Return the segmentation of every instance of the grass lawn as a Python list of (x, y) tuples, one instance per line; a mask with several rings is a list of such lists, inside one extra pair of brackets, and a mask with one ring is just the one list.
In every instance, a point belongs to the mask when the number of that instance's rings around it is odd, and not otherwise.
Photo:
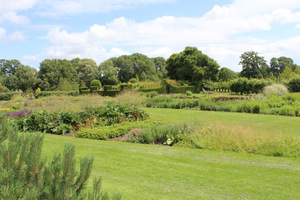
[(161, 119), (169, 122), (182, 121), (192, 121), (195, 119), (202, 121), (204, 124), (207, 123), (216, 122), (214, 121), (225, 123), (231, 125), (236, 125), (249, 126), (256, 129), (267, 132), (274, 133), (278, 133), (287, 134), (291, 136), (295, 136), (300, 137), (300, 118), (298, 117), (281, 116), (275, 115), (252, 114), (244, 113), (222, 112), (191, 110), (183, 109), (179, 110), (175, 109), (165, 109), (149, 108), (145, 108), (146, 112), (150, 114), (151, 118), (160, 120)]
[(95, 156), (92, 176), (99, 176), (103, 177), (103, 189), (111, 193), (117, 191), (123, 193), (123, 199), (208, 199), (300, 199), (300, 158), (286, 158), (270, 157), (255, 155), (250, 155), (241, 153), (219, 152), (195, 149), (126, 143), (91, 140), (52, 135), (46, 135), (43, 150), (44, 155), (49, 156), (62, 149), (65, 142), (70, 142), (76, 145), (77, 149), (76, 152), (77, 158), (87, 154)]

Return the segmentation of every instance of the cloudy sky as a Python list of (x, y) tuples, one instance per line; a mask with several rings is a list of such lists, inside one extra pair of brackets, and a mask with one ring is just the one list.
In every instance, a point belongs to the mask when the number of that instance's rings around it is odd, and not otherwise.
[(239, 56), (246, 51), (256, 51), (268, 61), (273, 57), (287, 56), (293, 59), (295, 63), (300, 64), (300, 0), (294, 0), (149, 0), (0, 0), (0, 58), (7, 59), (18, 59), (24, 64), (39, 69), (39, 63), (48, 58), (92, 58), (99, 64), (109, 58), (139, 52), (151, 57), (163, 56), (167, 59), (171, 54), (183, 51), (186, 46), (193, 46), (214, 59), (223, 67), (227, 67), (235, 71), (241, 71), (240, 60)]

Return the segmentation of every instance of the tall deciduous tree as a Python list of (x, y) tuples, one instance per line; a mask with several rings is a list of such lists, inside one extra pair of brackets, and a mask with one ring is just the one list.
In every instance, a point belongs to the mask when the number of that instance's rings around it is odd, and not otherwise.
[(66, 79), (70, 82), (78, 82), (78, 76), (76, 70), (73, 66), (71, 62), (71, 61), (64, 59), (47, 59), (40, 63), (39, 79), (40, 77), (41, 81), (40, 87), (44, 90), (47, 90), (52, 91), (57, 89), (58, 88), (59, 80), (61, 80), (61, 78), (65, 78)]
[(166, 60), (162, 57), (154, 57), (156, 58), (151, 58), (152, 62), (153, 62), (155, 67), (156, 67), (157, 75), (160, 79), (166, 78), (167, 76), (166, 64)]
[(265, 76), (268, 70), (268, 67), (266, 63), (266, 60), (262, 57), (258, 56), (258, 53), (253, 51), (248, 51), (250, 52), (245, 52), (240, 56), (240, 60), (241, 59), (239, 64), (242, 65), (242, 69), (241, 74), (242, 77), (253, 78), (263, 78), (264, 74)]
[(36, 69), (32, 68), (29, 66), (25, 66), (21, 65), (16, 71), (16, 76), (18, 80), (16, 83), (17, 88), (22, 90), (23, 91), (24, 91), (36, 88), (40, 81), (40, 80), (38, 77), (38, 72)]
[(177, 54), (173, 54), (166, 62), (166, 68), (168, 72), (168, 76), (172, 79), (179, 80), (185, 80), (193, 82), (195, 81), (210, 80), (215, 81), (217, 80), (218, 70), (220, 67), (216, 61), (204, 54), (195, 47), (186, 47), (184, 51)]
[(115, 85), (119, 82), (117, 78), (118, 68), (114, 66), (114, 60), (116, 60), (116, 58), (112, 58), (110, 59), (105, 61), (99, 65), (99, 70), (101, 75), (100, 76), (100, 80), (103, 86), (104, 85)]
[(283, 57), (275, 58), (275, 57), (271, 59), (270, 64), (270, 72), (276, 77), (278, 77), (280, 73), (282, 73), (285, 69), (286, 67), (290, 67), (293, 71), (295, 70), (297, 66), (291, 58), (286, 57), (282, 56)]
[(79, 80), (81, 83), (82, 81), (86, 84), (85, 85), (89, 87), (90, 82), (96, 78), (98, 67), (96, 62), (92, 59), (87, 58), (83, 59), (76, 58), (76, 59), (71, 60), (71, 62), (74, 68), (76, 69)]

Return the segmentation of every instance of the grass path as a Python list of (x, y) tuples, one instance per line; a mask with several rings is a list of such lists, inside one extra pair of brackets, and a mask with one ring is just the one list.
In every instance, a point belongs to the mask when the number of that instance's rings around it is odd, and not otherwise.
[(281, 158), (242, 154), (243, 153), (217, 152), (195, 149), (181, 148), (113, 142), (82, 139), (52, 135), (46, 135), (43, 150), (43, 155), (50, 156), (54, 152), (62, 150), (64, 142), (70, 142), (75, 144), (77, 148), (76, 155), (80, 157), (86, 154), (93, 155), (95, 159), (92, 176), (103, 176), (103, 189), (109, 192), (120, 191), (123, 195), (123, 199), (133, 200), (150, 199), (300, 199), (300, 159), (290, 158)]
[(294, 136), (300, 136), (300, 117), (294, 117), (273, 115), (251, 114), (244, 113), (222, 112), (206, 111), (192, 110), (180, 109), (182, 110), (170, 109), (163, 109), (145, 108), (146, 112), (150, 114), (151, 118), (173, 122), (174, 121), (192, 121), (195, 119), (202, 121), (204, 123), (219, 121), (232, 125), (242, 125), (249, 126), (255, 128), (259, 130), (279, 133), (288, 134)]

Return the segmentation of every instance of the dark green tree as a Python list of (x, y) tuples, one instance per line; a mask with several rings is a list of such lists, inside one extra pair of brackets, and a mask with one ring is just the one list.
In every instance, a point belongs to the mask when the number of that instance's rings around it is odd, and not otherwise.
[(223, 68), (221, 68), (219, 72), (219, 79), (218, 77), (219, 82), (225, 82), (230, 81), (237, 78), (237, 74), (233, 71), (225, 67)]
[(248, 51), (250, 52), (245, 52), (240, 56), (240, 60), (241, 59), (239, 64), (242, 65), (242, 69), (241, 74), (242, 77), (251, 78), (263, 78), (263, 77), (266, 72), (268, 67), (267, 68), (266, 60), (262, 57), (258, 56), (258, 53), (253, 51)]
[(172, 79), (179, 80), (184, 80), (192, 82), (199, 81), (208, 80), (215, 81), (217, 80), (218, 70), (221, 67), (213, 59), (204, 54), (195, 47), (186, 47), (184, 51), (177, 54), (173, 54), (166, 62), (166, 68), (168, 72), (168, 76)]
[(284, 71), (286, 67), (290, 67), (294, 72), (297, 66), (291, 58), (285, 57), (281, 56), (283, 57), (275, 58), (275, 57), (271, 59), (270, 64), (270, 72), (276, 77), (277, 77)]

